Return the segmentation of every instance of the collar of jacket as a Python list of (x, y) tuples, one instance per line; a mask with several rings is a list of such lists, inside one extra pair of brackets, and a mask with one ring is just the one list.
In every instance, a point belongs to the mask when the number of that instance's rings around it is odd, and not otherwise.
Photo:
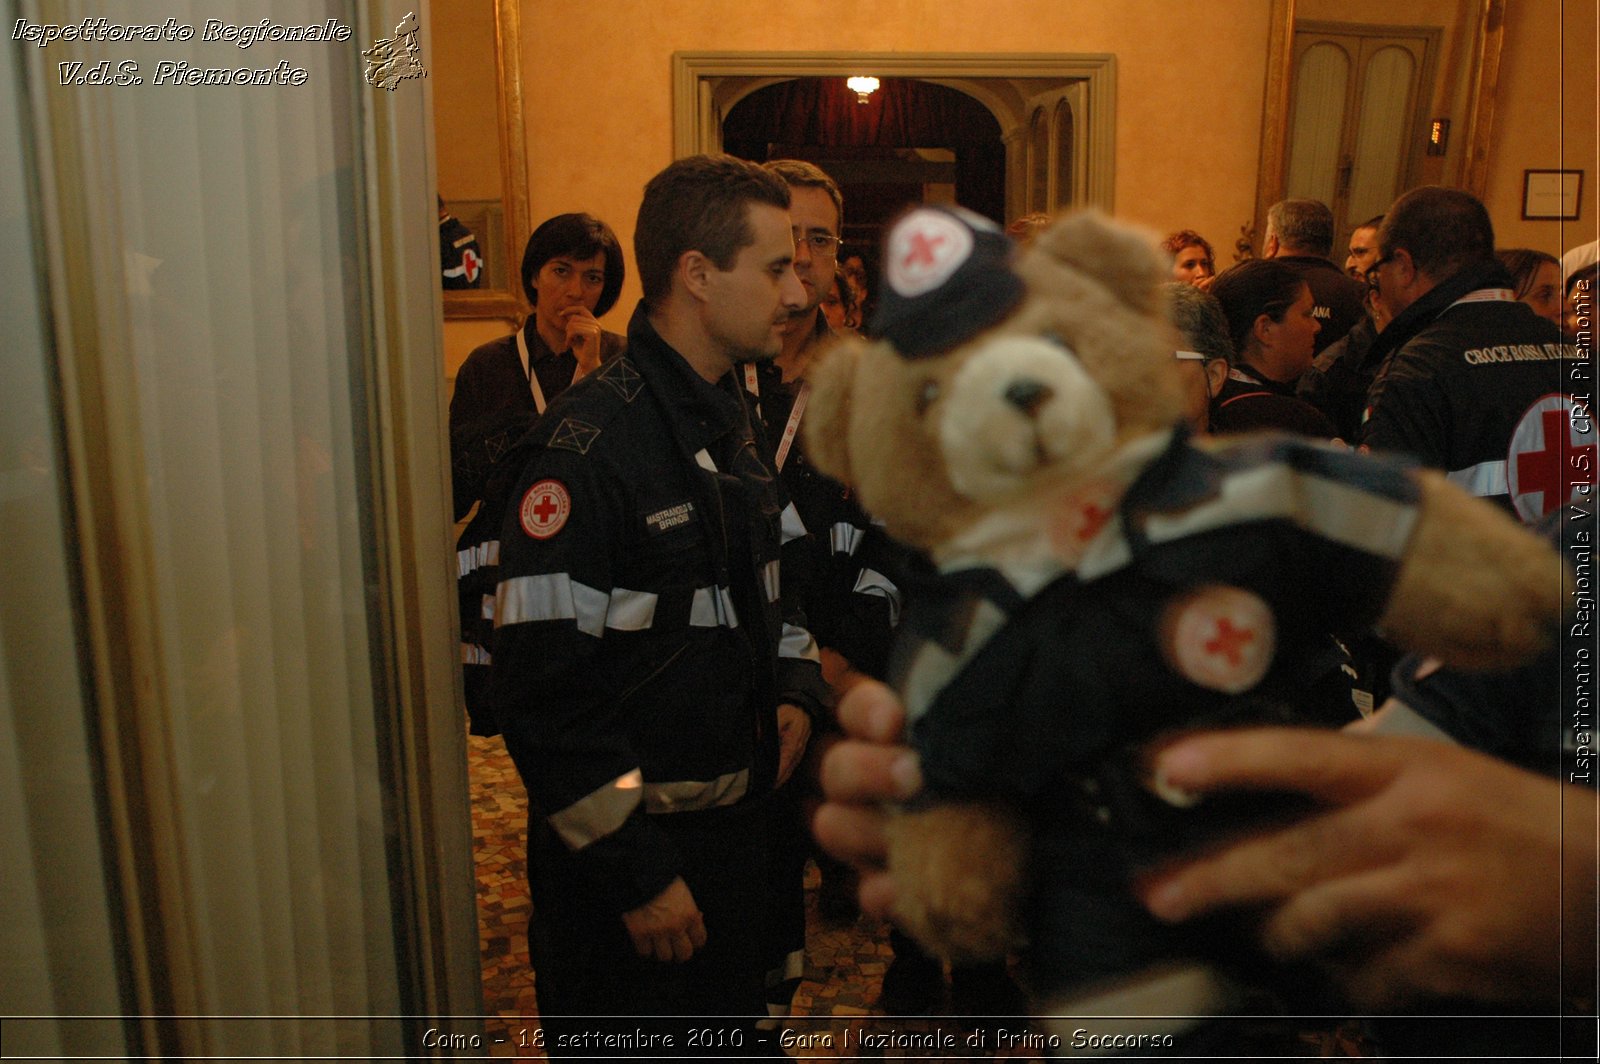
[(716, 384), (708, 383), (679, 353), (660, 337), (649, 320), (645, 304), (641, 300), (628, 326), (628, 357), (636, 366), (647, 387), (658, 399), (670, 429), (691, 456), (732, 432), (747, 438), (751, 433), (748, 415), (732, 373), (725, 374)]
[(1497, 262), (1486, 262), (1472, 265), (1450, 276), (1418, 299), (1392, 320), (1377, 336), (1369, 353), (1369, 360), (1380, 362), (1399, 349), (1435, 320), (1457, 300), (1470, 292), (1483, 288), (1512, 288), (1510, 274)]
[(1272, 260), (1285, 264), (1300, 265), (1333, 271), (1341, 276), (1347, 276), (1342, 270), (1327, 257), (1312, 255), (1281, 255)]

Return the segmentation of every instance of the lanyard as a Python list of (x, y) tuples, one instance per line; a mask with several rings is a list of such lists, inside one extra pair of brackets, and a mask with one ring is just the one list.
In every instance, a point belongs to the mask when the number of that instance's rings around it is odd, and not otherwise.
[(1457, 300), (1445, 308), (1446, 312), (1456, 306), (1467, 303), (1494, 301), (1515, 301), (1515, 295), (1512, 290), (1503, 288), (1485, 288), (1470, 292)]
[[(792, 409), (775, 454), (776, 469), (781, 472), (798, 431), (802, 416), (809, 397), (809, 383), (801, 380)], [(746, 362), (743, 367), (746, 391), (756, 398), (758, 416), (760, 411), (760, 388), (755, 364)]]
[(516, 334), (517, 345), (522, 367), (527, 375), (537, 414), (543, 414), (546, 406), (546, 401), (536, 374), (532, 368), (524, 330), (519, 329)]

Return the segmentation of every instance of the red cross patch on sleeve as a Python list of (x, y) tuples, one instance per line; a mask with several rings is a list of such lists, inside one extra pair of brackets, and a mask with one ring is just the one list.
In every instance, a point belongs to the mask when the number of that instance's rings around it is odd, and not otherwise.
[(561, 531), (570, 516), (572, 508), (570, 494), (560, 481), (547, 478), (534, 483), (524, 495), (519, 510), (521, 527), (528, 536), (542, 540), (549, 539)]

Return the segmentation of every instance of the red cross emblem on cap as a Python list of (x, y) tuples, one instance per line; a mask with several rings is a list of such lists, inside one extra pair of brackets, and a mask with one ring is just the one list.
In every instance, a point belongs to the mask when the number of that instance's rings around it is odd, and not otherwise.
[(468, 282), (474, 282), (480, 274), (482, 266), (481, 257), (470, 247), (463, 251), (461, 259), (465, 277)]
[(563, 528), (571, 512), (571, 500), (568, 491), (560, 481), (547, 478), (534, 483), (525, 494), (519, 508), (520, 523), (525, 533), (533, 538), (542, 540), (551, 538)]
[(1244, 589), (1223, 585), (1208, 585), (1190, 591), (1168, 604), (1163, 614), (1160, 635), (1164, 658), (1177, 672), (1200, 687), (1237, 695), (1256, 686), (1268, 671), (1275, 651), (1276, 625), (1270, 608), (1262, 598)]
[(888, 241), (886, 279), (893, 290), (902, 297), (913, 298), (939, 288), (970, 257), (974, 244), (972, 232), (954, 216), (942, 211), (919, 209), (911, 212), (891, 229)]
[(1568, 395), (1555, 393), (1540, 398), (1525, 412), (1512, 435), (1506, 466), (1507, 487), (1518, 513), (1527, 521), (1536, 521), (1566, 503), (1591, 494), (1596, 480), (1596, 431), (1591, 409)]

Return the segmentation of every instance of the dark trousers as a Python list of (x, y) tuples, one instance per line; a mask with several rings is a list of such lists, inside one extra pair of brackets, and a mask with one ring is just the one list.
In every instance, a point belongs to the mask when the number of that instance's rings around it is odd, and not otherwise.
[(543, 824), (530, 824), (530, 885), (534, 908), (529, 943), (546, 1050), (551, 1058), (593, 1056), (664, 1058), (751, 1054), (754, 1043), (753, 1025), (765, 1012), (763, 985), (766, 959), (761, 931), (766, 915), (767, 851), (765, 802), (756, 801), (725, 809), (654, 817), (652, 822), (669, 834), (683, 862), (684, 878), (705, 918), (707, 943), (687, 963), (662, 962), (638, 956), (618, 913), (603, 905), (572, 871), (572, 856)]

